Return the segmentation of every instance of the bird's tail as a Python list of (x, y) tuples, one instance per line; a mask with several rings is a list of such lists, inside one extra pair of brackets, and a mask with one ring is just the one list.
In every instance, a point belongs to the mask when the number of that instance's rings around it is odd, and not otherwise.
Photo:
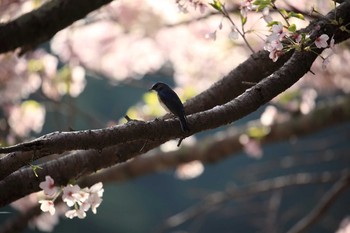
[(183, 117), (179, 117), (180, 122), (183, 133), (184, 132), (190, 131), (190, 130), (187, 123), (186, 118), (185, 116), (181, 116)]

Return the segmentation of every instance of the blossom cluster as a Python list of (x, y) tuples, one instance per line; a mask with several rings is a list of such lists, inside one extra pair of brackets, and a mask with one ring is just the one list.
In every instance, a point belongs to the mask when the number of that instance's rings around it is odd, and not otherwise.
[(198, 9), (199, 9), (200, 13), (204, 13), (207, 7), (205, 3), (204, 3), (200, 0), (176, 0), (176, 4), (178, 5), (178, 9), (182, 12), (184, 13), (188, 13), (188, 6), (192, 6), (195, 10)]
[(95, 215), (97, 211), (97, 207), (101, 204), (103, 192), (104, 192), (103, 185), (101, 182), (97, 183), (89, 188), (85, 188), (81, 189), (78, 185), (73, 185), (69, 184), (65, 187), (62, 188), (60, 193), (59, 188), (54, 185), (54, 180), (50, 176), (46, 176), (45, 181), (41, 182), (39, 186), (43, 191), (45, 195), (45, 199), (38, 201), (41, 205), (40, 207), (43, 212), (48, 212), (52, 215), (54, 215), (56, 210), (54, 203), (55, 200), (61, 192), (63, 192), (62, 197), (63, 202), (65, 202), (68, 207), (75, 207), (72, 209), (68, 210), (65, 214), (66, 217), (71, 219), (75, 217), (82, 219), (86, 217), (86, 213), (90, 208)]
[[(303, 44), (307, 43), (309, 36), (304, 34), (292, 33), (289, 31), (285, 31), (284, 27), (281, 22), (277, 22), (279, 23), (273, 25), (271, 29), (272, 33), (267, 37), (266, 42), (264, 49), (270, 52), (269, 57), (271, 59), (275, 62), (285, 52), (291, 49), (296, 48), (301, 48)], [(327, 34), (323, 34), (316, 38), (313, 44), (318, 48), (326, 48), (330, 47), (331, 49), (334, 44), (334, 39), (332, 38), (329, 42), (329, 37)], [(312, 47), (308, 46), (307, 49), (312, 50)]]
[[(266, 37), (264, 49), (270, 52), (269, 58), (276, 62), (280, 56), (292, 49), (304, 49), (312, 52), (314, 48), (329, 48), (333, 49), (334, 44), (334, 40), (329, 38), (328, 34), (323, 34), (318, 37), (312, 42), (309, 35), (304, 33), (299, 33), (296, 29), (296, 25), (290, 22), (290, 18), (294, 17), (299, 19), (304, 20), (304, 16), (301, 14), (292, 12), (292, 11), (289, 12), (283, 9), (278, 9), (273, 1), (249, 0), (241, 0), (240, 9), (241, 9), (240, 14), (241, 12), (242, 25), (244, 25), (247, 19), (247, 12), (254, 10), (262, 10), (263, 16), (262, 18), (266, 21), (268, 27), (270, 27), (271, 34)], [(284, 26), (280, 21), (274, 21), (269, 14), (270, 8), (276, 10), (280, 15), (286, 23)], [(325, 64), (328, 60), (323, 58)], [(311, 47), (314, 45), (316, 47)]]

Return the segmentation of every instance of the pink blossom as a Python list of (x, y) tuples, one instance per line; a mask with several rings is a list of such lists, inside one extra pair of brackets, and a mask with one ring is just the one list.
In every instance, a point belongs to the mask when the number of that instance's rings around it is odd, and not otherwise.
[(52, 215), (56, 214), (55, 213), (55, 208), (54, 204), (52, 200), (40, 200), (39, 203), (41, 203), (40, 209), (44, 212), (48, 212)]
[(99, 182), (95, 184), (89, 188), (89, 193), (95, 194), (94, 193), (98, 194), (99, 197), (102, 197), (104, 191), (103, 187), (103, 183), (101, 182)]
[(241, 0), (240, 7), (241, 8), (240, 12), (242, 17), (245, 18), (247, 17), (247, 13), (249, 10), (253, 10), (255, 8), (253, 4), (252, 5), (253, 0)]
[(45, 179), (45, 181), (41, 182), (39, 185), (40, 188), (43, 189), (43, 190), (45, 194), (46, 195), (51, 197), (55, 195), (57, 191), (57, 187), (55, 187), (54, 182), (54, 181), (50, 176), (46, 176)]
[(30, 227), (35, 227), (39, 230), (45, 232), (51, 232), (53, 231), (55, 226), (58, 224), (59, 220), (59, 216), (58, 214), (52, 215), (50, 213), (46, 212), (41, 214), (40, 215), (32, 220), (29, 224)]
[(204, 169), (202, 162), (198, 161), (191, 161), (193, 162), (186, 163), (178, 166), (175, 174), (178, 179), (186, 180), (188, 179), (192, 179), (199, 176), (203, 173)]
[(277, 39), (276, 39), (272, 41), (265, 46), (264, 49), (270, 52), (269, 57), (269, 58), (273, 60), (274, 62), (278, 60), (279, 56), (281, 56), (283, 54), (282, 49), (283, 51), (283, 46), (281, 42)]
[(300, 43), (302, 38), (301, 34), (294, 34), (293, 37), (297, 43)]
[(202, 2), (198, 2), (196, 6), (195, 4), (195, 10), (197, 7), (198, 6), (200, 13), (204, 14), (207, 6), (203, 3)]
[(90, 204), (92, 212), (93, 212), (95, 215), (97, 211), (97, 207), (99, 207), (102, 201), (102, 198), (97, 194), (99, 193), (93, 193), (89, 195), (88, 203)]
[(269, 10), (270, 10), (269, 7), (265, 7), (262, 12), (263, 16), (263, 20), (264, 19), (266, 23), (269, 23), (273, 20), (270, 14), (268, 13), (270, 13)]
[(315, 40), (315, 44), (317, 48), (324, 48), (328, 47), (328, 43), (327, 42), (329, 38), (330, 37), (326, 34), (323, 34)]
[(253, 158), (259, 159), (262, 157), (263, 153), (260, 141), (253, 139), (248, 136), (244, 134), (240, 136), (239, 140), (242, 145), (245, 152), (249, 156)]
[(350, 233), (350, 217), (348, 216), (344, 218), (341, 222), (339, 228), (336, 232), (337, 233)]
[(31, 131), (39, 133), (42, 129), (44, 123), (46, 111), (43, 105), (33, 100), (28, 100), (23, 102), (18, 106), (14, 106), (10, 111), (9, 124), (16, 135), (23, 137), (28, 136)]
[(282, 51), (274, 50), (270, 52), (269, 57), (272, 61), (273, 59), (273, 62), (276, 62), (281, 55), (283, 55), (283, 52)]
[(278, 113), (278, 112), (277, 108), (271, 105), (269, 107), (268, 105), (262, 114), (260, 118), (260, 121), (262, 125), (267, 126), (271, 126), (275, 121), (277, 117)]
[(286, 33), (286, 32), (283, 31), (283, 26), (279, 21), (278, 24), (274, 24), (271, 29), (272, 31), (272, 32), (267, 38), (267, 42), (273, 42), (271, 41), (281, 40), (285, 37)]
[(81, 196), (80, 195), (80, 187), (77, 185), (67, 185), (67, 186), (63, 188), (63, 192), (62, 199), (69, 207), (73, 206), (76, 202), (80, 200)]
[(74, 219), (72, 218), (77, 217), (81, 219), (82, 219), (86, 217), (86, 212), (84, 210), (80, 209), (72, 209), (74, 210), (70, 210), (65, 213), (65, 215), (67, 218)]

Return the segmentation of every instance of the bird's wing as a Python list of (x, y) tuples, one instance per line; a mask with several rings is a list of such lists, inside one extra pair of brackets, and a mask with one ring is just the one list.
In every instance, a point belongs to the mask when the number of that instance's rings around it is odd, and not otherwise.
[(184, 110), (181, 101), (175, 92), (171, 90), (167, 90), (166, 92), (159, 92), (158, 95), (159, 99), (167, 108), (167, 109), (175, 115), (178, 116), (184, 115)]

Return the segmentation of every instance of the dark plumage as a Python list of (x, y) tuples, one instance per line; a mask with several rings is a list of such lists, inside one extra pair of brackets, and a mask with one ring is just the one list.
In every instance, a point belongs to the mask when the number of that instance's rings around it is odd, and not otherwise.
[(183, 132), (190, 131), (189, 127), (188, 127), (185, 114), (183, 105), (177, 94), (166, 84), (161, 82), (156, 82), (158, 83), (154, 84), (150, 90), (153, 90), (157, 92), (157, 94), (159, 101), (164, 108), (179, 118), (181, 126)]

